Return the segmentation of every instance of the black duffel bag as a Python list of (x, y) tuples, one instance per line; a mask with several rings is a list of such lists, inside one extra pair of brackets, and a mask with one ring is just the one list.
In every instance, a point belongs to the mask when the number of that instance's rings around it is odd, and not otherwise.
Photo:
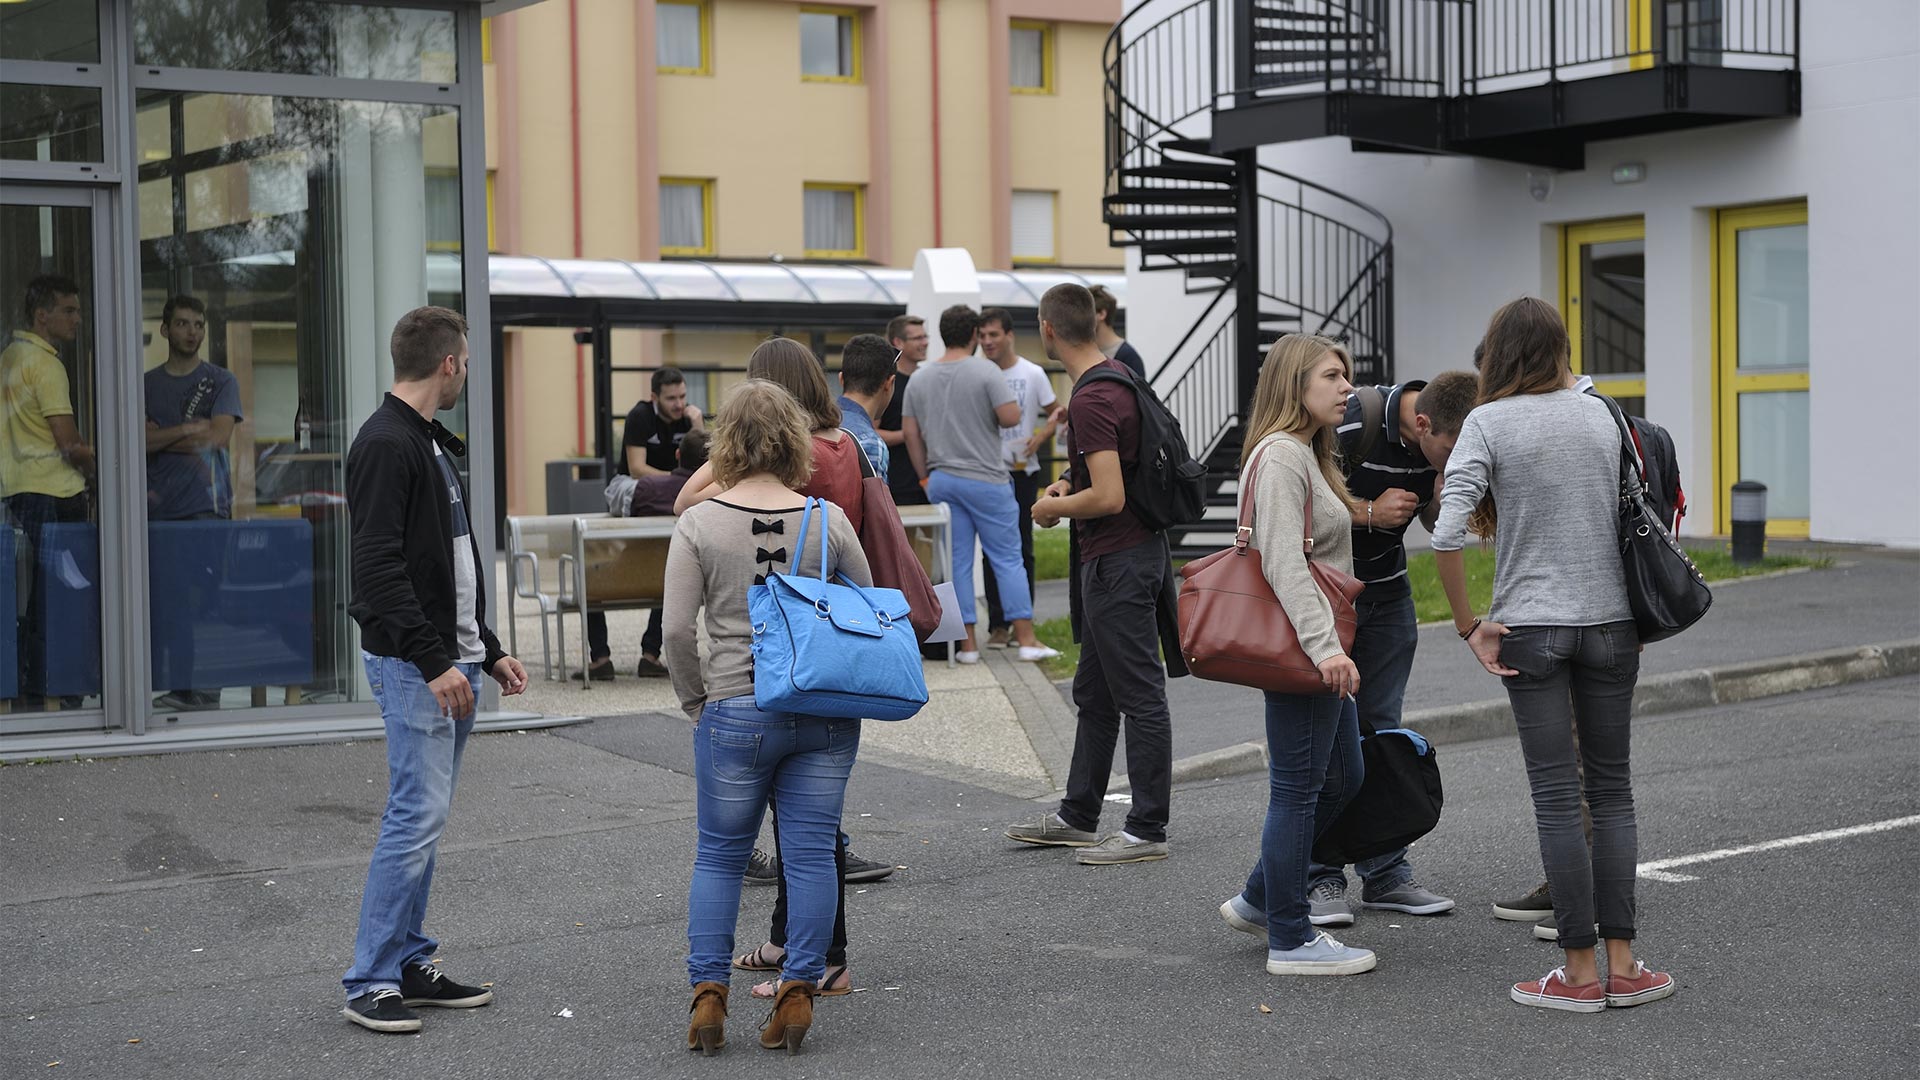
[(1336, 821), (1315, 841), (1313, 861), (1330, 866), (1345, 865), (1400, 849), (1431, 832), (1438, 823), (1444, 800), (1436, 750), (1426, 738), (1409, 729), (1397, 728), (1377, 731), (1363, 736), (1362, 747), (1365, 775), (1361, 788)]

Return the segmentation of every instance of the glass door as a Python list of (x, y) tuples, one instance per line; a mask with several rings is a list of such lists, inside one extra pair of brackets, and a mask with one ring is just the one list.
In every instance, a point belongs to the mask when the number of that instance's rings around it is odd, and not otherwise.
[(1807, 205), (1795, 203), (1720, 211), (1716, 216), (1716, 452), (1717, 530), (1731, 531), (1730, 488), (1738, 480), (1755, 480), (1767, 485), (1768, 535), (1805, 538), (1809, 531), (1810, 497), (1809, 415), (1810, 367)]
[(96, 447), (103, 386), (98, 355), (106, 335), (97, 333), (98, 320), (111, 311), (104, 213), (92, 188), (0, 184), (0, 429), (0, 732), (94, 728), (102, 725), (101, 611), (102, 593)]
[(1636, 219), (1566, 226), (1564, 237), (1562, 309), (1571, 342), (1571, 364), (1573, 372), (1590, 376), (1598, 390), (1617, 401), (1628, 414), (1645, 416), (1645, 260), (1644, 221)]

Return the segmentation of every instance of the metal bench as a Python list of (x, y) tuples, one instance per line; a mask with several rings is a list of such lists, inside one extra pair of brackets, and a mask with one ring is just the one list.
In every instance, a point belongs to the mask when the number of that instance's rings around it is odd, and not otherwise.
[[(517, 655), (517, 602), (532, 601), (540, 618), (543, 654), (543, 675), (549, 680), (566, 677), (564, 625), (564, 614), (577, 608), (577, 581), (572, 571), (575, 524), (582, 519), (606, 518), (605, 514), (521, 516), (507, 518), (508, 554), (507, 620), (509, 633), (509, 651)], [(548, 627), (549, 617), (554, 621), (557, 647)], [(556, 655), (559, 659), (559, 675), (554, 672)]]

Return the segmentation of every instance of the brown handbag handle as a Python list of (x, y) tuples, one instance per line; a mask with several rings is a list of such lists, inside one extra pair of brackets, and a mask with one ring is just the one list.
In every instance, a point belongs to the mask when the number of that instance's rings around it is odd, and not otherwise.
[[(1250, 462), (1245, 477), (1242, 482), (1242, 498), (1234, 546), (1236, 551), (1243, 554), (1251, 539), (1252, 529), (1253, 494), (1258, 472), (1265, 455), (1264, 451)], [(1303, 553), (1310, 558), (1313, 550), (1312, 523), (1312, 497), (1311, 476), (1306, 483), (1303, 523)]]

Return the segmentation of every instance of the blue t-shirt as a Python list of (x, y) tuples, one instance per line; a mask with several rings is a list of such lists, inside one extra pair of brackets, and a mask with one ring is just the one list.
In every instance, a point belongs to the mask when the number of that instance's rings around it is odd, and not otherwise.
[[(185, 454), (168, 449), (147, 456), (149, 521), (182, 520), (209, 514), (227, 518), (231, 513), (232, 492), (228, 450), (223, 445)], [(190, 419), (207, 420), (220, 416), (243, 417), (237, 379), (226, 370), (204, 361), (184, 377), (169, 374), (164, 366), (149, 370), (144, 377), (146, 418), (161, 428), (172, 428)]]
[(880, 438), (869, 415), (863, 407), (846, 396), (839, 396), (838, 403), (842, 420), (842, 427), (852, 435), (865, 454), (875, 474), (880, 477), (888, 477), (890, 456), (888, 447)]

